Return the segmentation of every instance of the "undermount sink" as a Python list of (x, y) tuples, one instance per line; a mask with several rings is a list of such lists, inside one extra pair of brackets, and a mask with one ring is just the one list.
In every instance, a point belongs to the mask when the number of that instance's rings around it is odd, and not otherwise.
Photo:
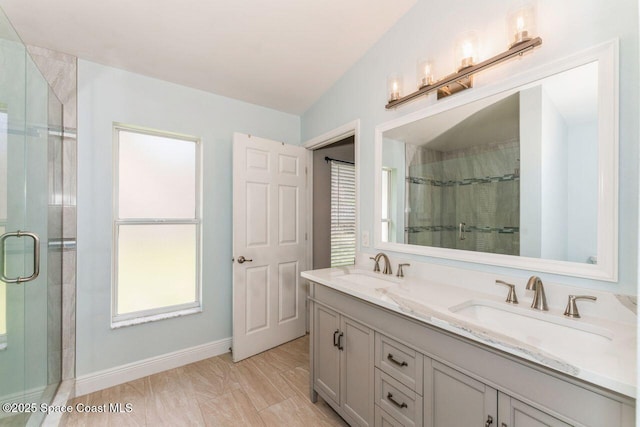
[(467, 319), (471, 323), (481, 327), (510, 337), (542, 349), (553, 349), (564, 348), (570, 350), (587, 351), (590, 347), (608, 344), (613, 338), (613, 333), (607, 329), (592, 325), (580, 320), (566, 318), (546, 312), (540, 312), (526, 307), (514, 306), (487, 300), (471, 300), (449, 308), (449, 311)]
[(371, 275), (359, 273), (350, 273), (339, 277), (340, 279), (350, 283), (358, 286), (358, 288), (369, 289), (374, 289), (387, 288), (396, 285), (396, 283), (390, 280), (386, 280), (381, 278), (375, 277)]

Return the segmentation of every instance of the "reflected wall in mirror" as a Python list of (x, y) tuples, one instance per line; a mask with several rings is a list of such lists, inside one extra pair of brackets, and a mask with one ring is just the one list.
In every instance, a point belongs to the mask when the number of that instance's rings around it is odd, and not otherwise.
[[(525, 259), (539, 259), (538, 269), (568, 274), (611, 279), (615, 275), (613, 261), (618, 238), (608, 241), (603, 237), (617, 232), (616, 220), (611, 213), (617, 209), (617, 199), (607, 195), (617, 191), (617, 162), (610, 163), (617, 154), (614, 108), (609, 103), (616, 93), (601, 93), (603, 88), (614, 87), (607, 61), (594, 58), (488, 96), (396, 125), (378, 127), (378, 167), (380, 171), (378, 194), (380, 219), (378, 246), (387, 249), (487, 263), (518, 266)], [(471, 253), (487, 254), (481, 259)], [(582, 272), (576, 264), (586, 266)]]

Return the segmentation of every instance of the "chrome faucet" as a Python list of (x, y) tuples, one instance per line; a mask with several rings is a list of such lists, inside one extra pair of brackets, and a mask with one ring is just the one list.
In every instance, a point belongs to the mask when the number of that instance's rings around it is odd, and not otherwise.
[(383, 258), (385, 263), (384, 268), (382, 272), (384, 274), (392, 274), (392, 270), (391, 265), (389, 259), (386, 254), (382, 253), (378, 253), (375, 257), (371, 257), (369, 258), (375, 261), (374, 270), (374, 272), (380, 272), (380, 268), (379, 264), (380, 258)]
[(534, 295), (531, 307), (532, 308), (543, 311), (548, 311), (548, 308), (545, 294), (543, 284), (540, 278), (536, 276), (531, 276), (528, 281), (526, 286), (526, 290), (534, 290)]

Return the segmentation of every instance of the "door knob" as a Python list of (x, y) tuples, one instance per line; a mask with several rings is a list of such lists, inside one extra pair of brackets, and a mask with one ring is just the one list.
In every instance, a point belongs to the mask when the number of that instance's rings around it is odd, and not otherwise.
[(237, 260), (239, 264), (240, 263), (241, 264), (245, 262), (250, 262), (254, 261), (252, 259), (248, 259), (243, 256), (239, 256)]

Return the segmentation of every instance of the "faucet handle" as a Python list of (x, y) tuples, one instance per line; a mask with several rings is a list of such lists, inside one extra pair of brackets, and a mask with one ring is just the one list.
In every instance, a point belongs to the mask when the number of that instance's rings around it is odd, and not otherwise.
[(517, 296), (515, 290), (515, 285), (506, 282), (501, 280), (496, 280), (496, 284), (500, 284), (505, 285), (509, 287), (509, 291), (507, 297), (505, 301), (508, 303), (514, 304), (518, 304), (518, 301)]
[(407, 267), (411, 265), (408, 263), (401, 263), (398, 265), (398, 269), (397, 274), (396, 276), (401, 278), (404, 277), (403, 267), (407, 266)]
[(378, 259), (374, 257), (370, 257), (371, 260), (374, 260), (375, 263), (373, 272), (380, 272), (379, 260)]
[(597, 298), (593, 296), (587, 295), (581, 295), (577, 296), (573, 295), (568, 295), (568, 302), (564, 312), (565, 316), (573, 318), (581, 318), (577, 307), (576, 300), (581, 299), (597, 300)]

